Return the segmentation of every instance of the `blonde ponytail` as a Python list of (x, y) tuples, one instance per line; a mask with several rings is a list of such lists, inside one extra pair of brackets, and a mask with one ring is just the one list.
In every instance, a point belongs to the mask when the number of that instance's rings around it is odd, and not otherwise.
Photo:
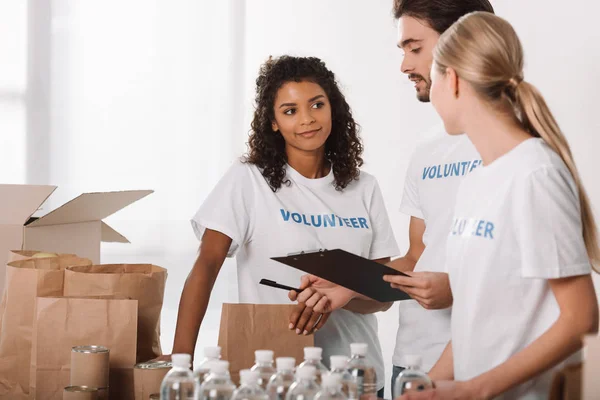
[(463, 17), (446, 31), (440, 38), (434, 52), (434, 59), (438, 71), (443, 75), (448, 67), (452, 67), (461, 78), (469, 82), (479, 95), (499, 107), (510, 108), (524, 128), (534, 136), (542, 138), (562, 159), (570, 171), (577, 186), (580, 206), (583, 236), (588, 256), (595, 271), (600, 273), (600, 252), (596, 225), (589, 199), (583, 186), (568, 143), (542, 96), (536, 88), (522, 79), (523, 63), (523, 50), (515, 31), (507, 21), (493, 14), (484, 12), (474, 12)]
[(540, 92), (530, 83), (524, 81), (515, 86), (515, 104), (522, 124), (532, 135), (542, 138), (562, 159), (570, 171), (577, 186), (580, 206), (583, 230), (583, 236), (589, 258), (595, 271), (599, 273), (600, 261), (600, 250), (598, 244), (597, 228), (589, 199), (582, 183), (574, 161), (570, 147)]

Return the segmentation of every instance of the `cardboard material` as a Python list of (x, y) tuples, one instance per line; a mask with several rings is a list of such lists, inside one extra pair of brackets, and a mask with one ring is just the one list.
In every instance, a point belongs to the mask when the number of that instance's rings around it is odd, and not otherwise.
[(588, 335), (584, 337), (584, 355), (582, 391), (582, 399), (587, 400), (598, 399), (600, 392), (600, 379), (598, 379), (598, 371), (600, 371), (600, 336), (594, 335)]
[(128, 243), (127, 239), (104, 223), (101, 220), (150, 194), (152, 190), (142, 190), (83, 194), (40, 218), (30, 218), (54, 191), (56, 186), (20, 185), (0, 185), (0, 294), (4, 287), (4, 266), (7, 260), (3, 257), (11, 250), (39, 250), (47, 252), (76, 254), (91, 260), (96, 264), (100, 264), (100, 242), (117, 242)]
[(64, 284), (64, 297), (110, 295), (119, 295), (138, 300), (139, 309), (138, 314), (138, 341), (137, 362), (144, 362), (162, 355), (160, 340), (160, 318), (167, 275), (166, 269), (151, 264), (118, 264), (110, 265), (101, 265), (85, 266), (68, 268), (65, 273)]
[[(7, 263), (12, 263), (10, 262), (25, 260), (33, 258), (34, 255), (41, 252), (42, 251), (34, 250), (12, 250), (10, 251), (9, 251)], [(61, 254), (61, 256), (76, 256), (73, 254)]]
[(64, 387), (69, 386), (71, 351), (74, 346), (93, 345), (107, 347), (110, 351), (109, 399), (133, 399), (133, 370), (136, 354), (137, 318), (138, 301), (128, 299), (60, 298), (54, 297), (41, 297), (36, 299), (35, 323), (33, 329), (33, 351), (31, 361), (31, 381), (30, 397), (34, 399), (47, 400), (61, 400)]
[(239, 384), (239, 373), (242, 369), (251, 368), (255, 361), (254, 351), (262, 349), (274, 350), (274, 357), (295, 357), (298, 364), (304, 359), (303, 348), (314, 346), (314, 336), (297, 335), (294, 331), (289, 330), (289, 316), (294, 309), (294, 305), (279, 305), (235, 304), (223, 303), (222, 310), (218, 343), (222, 350), (221, 358), (230, 361), (230, 373), (235, 383)]
[(549, 400), (580, 400), (582, 391), (582, 363), (576, 363), (578, 364), (568, 365), (555, 373), (553, 379), (549, 396)]
[(91, 261), (71, 255), (64, 255), (59, 257), (23, 260), (10, 263), (6, 268), (6, 287), (0, 307), (0, 399), (13, 399), (20, 395), (27, 395), (29, 388), (29, 368), (31, 356), (32, 339), (31, 334), (33, 326), (36, 296), (61, 296), (63, 292), (64, 270), (67, 266), (78, 265), (91, 265)]

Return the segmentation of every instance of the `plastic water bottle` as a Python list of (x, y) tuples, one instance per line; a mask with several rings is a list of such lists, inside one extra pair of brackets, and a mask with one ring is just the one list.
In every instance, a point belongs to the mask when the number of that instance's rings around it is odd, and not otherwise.
[(322, 389), (316, 395), (314, 400), (347, 400), (348, 398), (341, 390), (342, 386), (341, 381), (341, 375), (334, 373), (330, 373), (322, 375)]
[(221, 348), (217, 346), (213, 346), (209, 347), (204, 347), (204, 359), (198, 364), (194, 370), (194, 377), (197, 383), (200, 385), (203, 383), (210, 371), (210, 363), (215, 360), (219, 360), (221, 357)]
[(321, 375), (324, 374), (329, 373), (329, 370), (321, 363), (322, 357), (322, 348), (316, 347), (304, 347), (304, 354), (305, 360), (297, 367), (300, 368), (307, 366), (314, 366), (316, 371), (316, 380), (317, 384), (321, 385)]
[(240, 371), (240, 376), (241, 384), (239, 388), (234, 391), (232, 396), (232, 400), (268, 400), (268, 397), (265, 391), (260, 387), (258, 383), (260, 378), (260, 372), (246, 369)]
[(200, 393), (199, 400), (230, 400), (234, 391), (236, 388), (231, 379), (229, 373), (229, 362), (221, 360), (214, 360), (210, 365), (210, 372), (200, 388)]
[(356, 379), (358, 395), (360, 400), (377, 400), (377, 378), (374, 366), (370, 365), (366, 358), (368, 350), (368, 345), (364, 343), (353, 343), (351, 346), (351, 352), (352, 356), (348, 364), (348, 369), (352, 376)]
[(295, 379), (294, 375), (294, 371), (296, 360), (292, 357), (278, 357), (276, 359), (277, 373), (272, 377), (267, 386), (267, 393), (270, 400), (284, 400), (289, 389)]
[(296, 377), (296, 381), (291, 386), (286, 396), (286, 400), (313, 400), (315, 396), (320, 390), (319, 385), (315, 382), (316, 370), (315, 366), (305, 366), (297, 368)]
[(341, 381), (341, 385), (342, 391), (348, 399), (353, 400), (358, 400), (358, 392), (357, 383), (356, 379), (352, 376), (348, 370), (348, 357), (342, 355), (330, 356), (330, 363), (331, 367), (330, 374), (336, 374), (340, 376)]
[(404, 357), (404, 362), (407, 368), (400, 373), (396, 379), (394, 385), (394, 395), (399, 396), (405, 393), (421, 391), (434, 388), (432, 382), (426, 373), (421, 370), (422, 357), (418, 355), (408, 355)]
[(172, 354), (171, 358), (173, 367), (165, 376), (161, 384), (160, 394), (160, 400), (193, 400), (197, 389), (197, 386), (190, 368), (191, 364), (191, 355), (187, 354)]
[(250, 370), (259, 372), (259, 385), (264, 391), (272, 376), (276, 374), (276, 370), (273, 365), (274, 352), (270, 350), (255, 350), (255, 364)]

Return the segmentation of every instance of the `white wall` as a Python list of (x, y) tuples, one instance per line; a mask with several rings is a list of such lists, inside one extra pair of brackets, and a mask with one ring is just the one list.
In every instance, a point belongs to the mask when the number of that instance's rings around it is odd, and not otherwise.
[[(106, 263), (147, 262), (166, 267), (169, 271), (163, 311), (163, 341), (165, 351), (171, 352), (179, 300), (185, 279), (196, 257), (198, 242), (191, 231), (190, 218), (237, 154), (233, 147), (234, 133), (242, 130), (243, 118), (231, 118), (243, 114), (240, 85), (235, 77), (240, 64), (242, 42), (239, 27), (243, 27), (243, 8), (235, 7), (236, 1), (220, 1), (214, 4), (192, 0), (164, 1), (129, 0), (110, 0), (99, 2), (82, 2), (78, 0), (54, 0), (52, 4), (51, 81), (48, 97), (51, 118), (47, 182), (60, 186), (44, 207), (47, 212), (82, 192), (131, 189), (155, 189), (154, 194), (108, 219), (108, 223), (127, 237), (132, 245), (103, 244), (102, 261)], [(200, 336), (199, 348), (217, 341), (221, 302), (237, 302), (237, 286), (233, 261), (228, 260), (219, 279)], [(38, 170), (44, 166), (29, 164), (31, 169)]]
[[(402, 251), (407, 247), (407, 218), (397, 213), (408, 159), (419, 139), (439, 123), (430, 105), (417, 102), (412, 87), (398, 69), (402, 58), (396, 46), (396, 26), (391, 14), (391, 0), (270, 0), (197, 2), (193, 0), (165, 2), (140, 0), (91, 2), (53, 0), (50, 109), (51, 115), (49, 182), (30, 182), (59, 184), (60, 188), (49, 208), (79, 192), (131, 188), (154, 188), (158, 192), (107, 221), (131, 239), (132, 245), (105, 245), (104, 262), (151, 262), (170, 268), (163, 317), (163, 350), (171, 350), (178, 301), (182, 285), (194, 259), (197, 245), (187, 221), (235, 156), (244, 152), (251, 112), (255, 77), (261, 63), (270, 55), (290, 54), (320, 56), (337, 75), (361, 128), (365, 146), (365, 170), (378, 176)], [(493, 0), (499, 15), (513, 22), (524, 43), (527, 63), (526, 76), (542, 90), (568, 137), (594, 206), (600, 214), (600, 180), (595, 177), (600, 165), (594, 149), (600, 148), (597, 90), (600, 86), (600, 39), (596, 19), (600, 6), (587, 0), (571, 0), (568, 4), (538, 0)], [(221, 301), (236, 301), (234, 263), (228, 261), (218, 281), (197, 348), (216, 342)], [(397, 323), (396, 307), (379, 317), (386, 366), (390, 368)], [(30, 161), (29, 169), (43, 168)]]

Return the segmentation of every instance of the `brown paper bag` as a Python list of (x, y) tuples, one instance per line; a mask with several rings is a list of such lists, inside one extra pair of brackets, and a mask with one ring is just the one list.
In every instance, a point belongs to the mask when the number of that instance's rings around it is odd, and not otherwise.
[(64, 387), (69, 386), (71, 354), (71, 350), (74, 346), (95, 345), (107, 347), (110, 353), (109, 399), (133, 399), (133, 368), (136, 356), (137, 318), (138, 300), (117, 299), (41, 297), (37, 299), (33, 333), (33, 347), (30, 374), (30, 398), (44, 400), (61, 400)]
[(15, 261), (19, 261), (28, 259), (33, 258), (31, 257), (40, 251), (15, 250), (10, 250), (12, 251), (9, 251), (7, 264)]
[(34, 251), (30, 250), (11, 250), (9, 252), (8, 259), (7, 263), (12, 263), (10, 262), (25, 260), (33, 258), (33, 256), (39, 253), (54, 254), (61, 257), (70, 256), (77, 256), (74, 254), (60, 254), (35, 250)]
[(265, 349), (274, 351), (276, 357), (295, 357), (298, 363), (302, 361), (304, 357), (303, 348), (314, 346), (314, 336), (297, 335), (294, 331), (289, 330), (289, 316), (295, 306), (289, 305), (235, 304), (223, 303), (222, 310), (218, 343), (222, 350), (222, 358), (230, 362), (230, 372), (235, 383), (239, 383), (239, 373), (242, 369), (251, 368), (255, 361), (254, 350)]
[(553, 378), (549, 395), (549, 400), (578, 400), (582, 398), (582, 375), (583, 363), (578, 363), (576, 364), (568, 365), (555, 372)]
[(117, 264), (113, 265), (98, 265), (68, 268), (65, 274), (64, 296), (119, 295), (138, 300), (138, 341), (137, 361), (141, 362), (149, 360), (162, 355), (160, 340), (160, 316), (162, 307), (167, 274), (166, 269), (151, 264)]
[(63, 291), (64, 270), (67, 266), (80, 265), (92, 265), (90, 260), (70, 255), (62, 255), (57, 257), (15, 261), (7, 265), (6, 274), (6, 286), (0, 306), (0, 399), (14, 399), (19, 395), (27, 395), (29, 388), (29, 369), (31, 353), (31, 336), (36, 296), (61, 296)]

